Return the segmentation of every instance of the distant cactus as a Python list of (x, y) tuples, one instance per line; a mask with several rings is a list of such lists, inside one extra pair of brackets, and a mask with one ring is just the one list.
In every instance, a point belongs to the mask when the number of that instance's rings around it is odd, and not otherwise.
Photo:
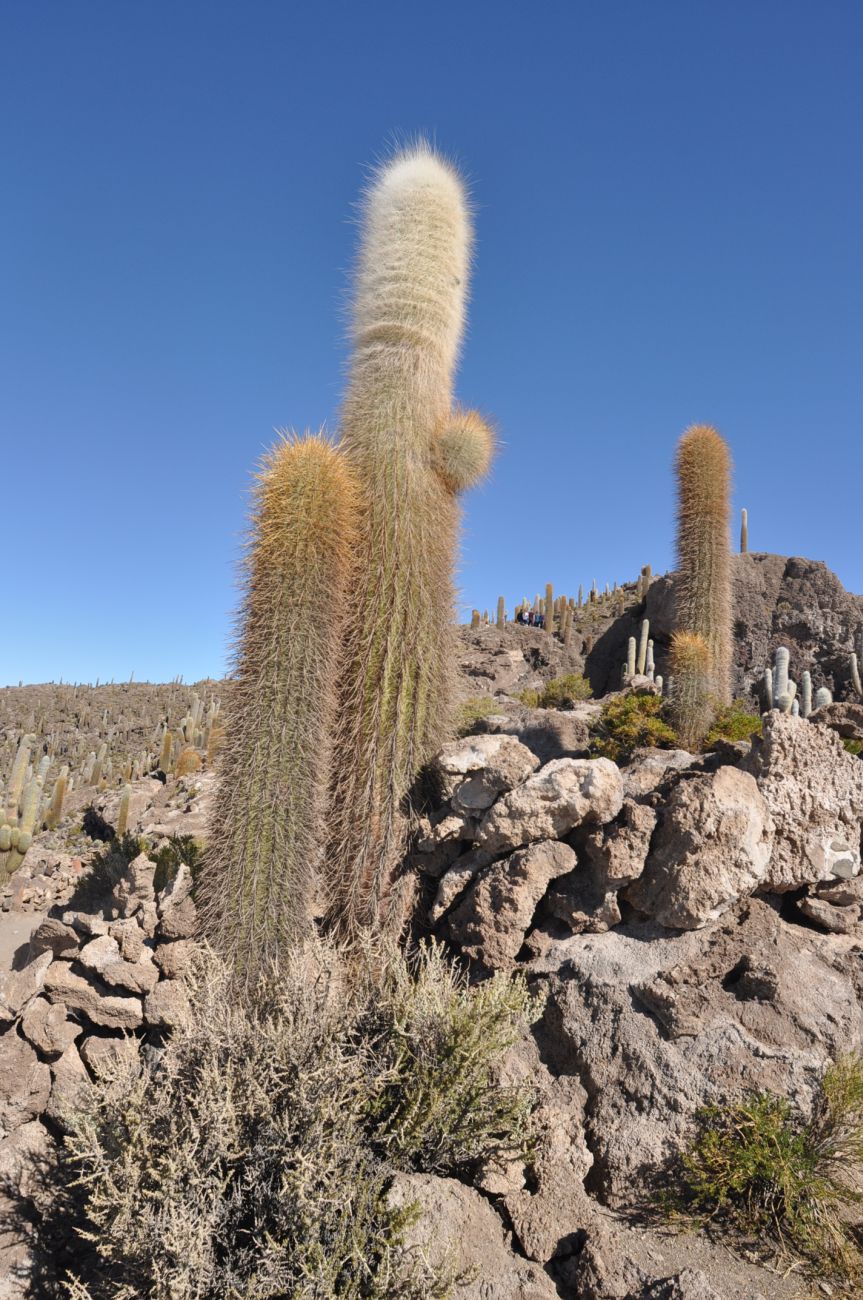
[(685, 749), (694, 750), (699, 747), (710, 727), (714, 710), (712, 695), (713, 678), (710, 650), (704, 638), (695, 633), (675, 632), (671, 640), (670, 659), (674, 681), (674, 691), (672, 699), (672, 715), (680, 743)]
[(555, 617), (553, 587), (551, 583), (546, 584), (546, 592), (544, 608), (544, 621), (543, 630), (549, 637), (553, 634), (555, 622)]
[(505, 628), (506, 624), (506, 619), (505, 602), (503, 596), (499, 596), (497, 606), (497, 626), (501, 629)]
[(628, 640), (627, 657), (625, 668), (625, 674), (627, 678), (633, 677), (636, 671), (637, 653), (637, 644), (635, 636), (630, 636)]
[(63, 765), (55, 782), (51, 799), (46, 816), (46, 824), (49, 829), (55, 828), (62, 819), (64, 801), (66, 796), (69, 779), (69, 765)]
[(172, 770), (173, 765), (172, 760), (173, 740), (172, 733), (167, 729), (162, 737), (159, 760), (159, 769), (166, 774), (169, 774)]
[(119, 803), (117, 821), (115, 829), (116, 837), (120, 840), (126, 833), (128, 828), (131, 794), (131, 787), (127, 784), (123, 789)]
[(773, 696), (773, 672), (769, 667), (765, 667), (762, 680), (762, 706), (764, 712), (772, 711), (774, 705)]
[(816, 690), (814, 700), (814, 709), (817, 710), (821, 708), (826, 707), (833, 703), (833, 697), (829, 688), (822, 686)]
[(744, 507), (741, 512), (740, 552), (744, 554), (748, 552), (748, 512)]
[(345, 645), (328, 858), (332, 893), (330, 916), (338, 930), (348, 934), (369, 923), (400, 925), (399, 906), (392, 892), (406, 840), (405, 800), (412, 781), (447, 733), (453, 695), (449, 644), (458, 508), (452, 485), (470, 487), (465, 474), (441, 476), (441, 469), (455, 464), (483, 469), (473, 451), (457, 455), (452, 440), (465, 419), (453, 417), (453, 376), (463, 328), (471, 230), (464, 190), (457, 172), (422, 146), (394, 159), (377, 173), (367, 196), (353, 319), (354, 351), (342, 423), (342, 448), (360, 483), (361, 505)]
[(812, 711), (812, 685), (810, 672), (807, 670), (803, 672), (801, 679), (801, 699), (800, 712), (804, 719), (808, 718)]
[(191, 747), (184, 748), (178, 756), (175, 773), (176, 777), (179, 778), (193, 773), (200, 770), (202, 766), (202, 761), (196, 749)]
[(678, 484), (678, 529), (677, 533), (678, 575), (676, 597), (678, 630), (702, 637), (707, 646), (710, 659), (709, 694), (716, 704), (728, 704), (731, 700), (732, 615), (729, 533), (731, 460), (727, 445), (718, 432), (710, 426), (693, 425), (684, 433), (678, 446), (676, 464)]
[(775, 649), (772, 692), (775, 707), (781, 708), (780, 701), (788, 692), (789, 686), (790, 653), (787, 647), (780, 646)]
[(470, 625), (472, 630), (479, 628), (481, 620), (480, 611), (473, 608), (472, 612)]
[(205, 933), (248, 979), (287, 944), (307, 933), (318, 894), (321, 845), (324, 839), (332, 737), (336, 710), (335, 687), (340, 635), (345, 624), (349, 565), (355, 546), (356, 490), (343, 458), (321, 436), (282, 441), (266, 459), (258, 479), (245, 578), (245, 592), (232, 692), (225, 705), (225, 741), (219, 758), (219, 778), (207, 848), (198, 884), (198, 903)]
[(641, 622), (636, 670), (637, 674), (642, 675), (646, 672), (647, 649), (649, 636), (649, 620), (645, 618)]
[(858, 697), (863, 697), (863, 685), (861, 681), (859, 669), (858, 658), (856, 652), (852, 652), (850, 656), (850, 669), (852, 686)]

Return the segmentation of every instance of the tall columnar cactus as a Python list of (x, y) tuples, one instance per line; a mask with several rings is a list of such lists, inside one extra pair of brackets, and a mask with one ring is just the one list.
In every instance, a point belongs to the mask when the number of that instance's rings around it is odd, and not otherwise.
[(207, 850), (197, 891), (205, 933), (248, 979), (280, 949), (307, 931), (319, 900), (321, 847), (324, 841), (333, 733), (337, 704), (335, 688), (340, 636), (346, 622), (349, 564), (355, 545), (356, 490), (344, 459), (321, 437), (282, 441), (265, 460), (259, 476), (245, 572), (245, 590), (231, 693), (223, 708), (226, 724)]
[(672, 715), (681, 745), (690, 750), (698, 749), (709, 729), (713, 713), (711, 694), (712, 676), (712, 665), (709, 647), (701, 635), (676, 631), (671, 640), (670, 660), (674, 683), (672, 702)]
[(342, 446), (360, 485), (359, 533), (351, 582), (352, 606), (347, 619), (328, 860), (333, 893), (331, 915), (340, 929), (348, 933), (369, 922), (399, 921), (392, 888), (405, 843), (407, 794), (420, 768), (447, 734), (452, 702), (451, 661), (448, 649), (458, 514), (455, 491), (469, 487), (486, 470), (492, 449), (492, 438), (481, 418), (453, 410), (453, 378), (463, 328), (471, 236), (468, 207), (460, 177), (427, 148), (421, 147), (395, 158), (378, 172), (367, 194), (353, 314), (354, 349), (342, 419)]
[(774, 659), (773, 682), (773, 699), (776, 708), (782, 709), (781, 700), (789, 693), (789, 682), (790, 650), (784, 646), (780, 646), (775, 649)]
[(702, 637), (707, 646), (710, 660), (709, 693), (716, 704), (728, 704), (731, 700), (732, 611), (729, 532), (731, 459), (726, 442), (713, 427), (695, 424), (684, 433), (678, 446), (676, 464), (678, 484), (677, 549), (678, 554), (677, 609), (677, 630)]
[(744, 507), (741, 511), (740, 553), (744, 554), (748, 553), (748, 511)]
[(554, 616), (554, 604), (553, 585), (549, 582), (546, 586), (546, 593), (544, 607), (544, 620), (543, 631), (549, 636), (553, 635), (555, 621)]
[(812, 711), (812, 684), (810, 671), (806, 670), (802, 673), (801, 680), (801, 704), (800, 711), (801, 715), (804, 719), (808, 719)]
[(497, 626), (501, 629), (505, 628), (506, 624), (506, 614), (504, 597), (499, 595), (497, 606)]
[(649, 638), (649, 620), (645, 618), (642, 621), (640, 629), (636, 670), (638, 674), (643, 674), (646, 672), (647, 650)]

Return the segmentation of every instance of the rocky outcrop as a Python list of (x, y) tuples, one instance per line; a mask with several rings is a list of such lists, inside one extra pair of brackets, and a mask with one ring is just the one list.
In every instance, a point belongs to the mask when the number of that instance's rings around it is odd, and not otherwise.
[(452, 1179), (423, 1174), (397, 1174), (388, 1197), (394, 1208), (404, 1208), (414, 1203), (421, 1205), (422, 1212), (418, 1222), (408, 1229), (406, 1247), (420, 1252), (435, 1265), (445, 1263), (465, 1279), (458, 1289), (459, 1300), (555, 1300), (558, 1294), (553, 1282), (543, 1268), (514, 1253), (499, 1217), (489, 1203), (476, 1191)]
[(560, 838), (581, 823), (604, 824), (616, 816), (622, 806), (623, 794), (622, 780), (618, 768), (607, 759), (553, 759), (515, 790), (511, 791), (484, 816), (476, 837), (478, 846), (490, 852), (500, 852), (543, 839)]
[(625, 898), (637, 909), (672, 929), (696, 929), (714, 921), (739, 899), (752, 893), (766, 880), (773, 843), (773, 823), (765, 801), (752, 775), (732, 767), (722, 767), (716, 772), (679, 781), (663, 809), (659, 828), (653, 839), (644, 871), (626, 891)]
[(857, 876), (861, 863), (861, 825), (863, 821), (863, 762), (845, 751), (838, 737), (827, 728), (793, 717), (775, 712), (766, 716), (762, 739), (756, 739), (750, 754), (741, 766), (754, 776), (775, 828), (773, 849), (763, 884), (765, 889), (788, 891), (804, 883)]

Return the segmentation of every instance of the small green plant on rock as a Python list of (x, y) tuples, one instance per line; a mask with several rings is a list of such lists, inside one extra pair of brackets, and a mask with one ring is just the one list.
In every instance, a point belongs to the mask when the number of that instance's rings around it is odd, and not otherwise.
[(603, 704), (601, 716), (593, 726), (591, 752), (596, 756), (606, 757), (618, 763), (626, 763), (637, 748), (645, 747), (672, 748), (678, 740), (675, 732), (665, 719), (663, 701), (658, 695), (632, 693), (612, 696)]
[(473, 734), (478, 723), (498, 711), (499, 706), (492, 696), (479, 696), (470, 698), (462, 702), (458, 710), (456, 729), (458, 737), (463, 737)]
[(732, 742), (751, 740), (752, 736), (761, 733), (762, 721), (760, 715), (751, 711), (749, 701), (739, 698), (730, 705), (719, 709), (712, 725), (704, 740), (704, 747), (708, 748), (717, 741), (724, 740)]
[(518, 697), (521, 703), (530, 708), (545, 708), (570, 709), (574, 703), (592, 698), (592, 690), (589, 680), (581, 674), (566, 674), (549, 681), (540, 689), (528, 688), (521, 692)]
[(849, 753), (858, 757), (863, 751), (863, 741), (855, 738), (845, 737), (842, 741), (844, 749)]
[(677, 1207), (703, 1225), (714, 1223), (734, 1229), (749, 1240), (766, 1241), (781, 1255), (806, 1260), (815, 1272), (834, 1278), (856, 1296), (863, 1274), (860, 1234), (849, 1213), (863, 1202), (860, 1180), (863, 1169), (863, 1057), (853, 1055), (827, 1069), (812, 1119), (806, 1121), (794, 1112), (788, 1100), (765, 1092), (742, 1101), (706, 1107), (698, 1114), (697, 1132), (681, 1159), (681, 1189)]

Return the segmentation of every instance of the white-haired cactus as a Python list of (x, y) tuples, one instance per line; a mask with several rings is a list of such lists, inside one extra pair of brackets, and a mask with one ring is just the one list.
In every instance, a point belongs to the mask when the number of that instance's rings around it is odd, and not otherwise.
[(852, 686), (858, 697), (863, 697), (863, 685), (861, 682), (857, 652), (852, 652), (850, 656), (850, 669)]
[(823, 686), (816, 689), (814, 700), (814, 709), (817, 710), (821, 708), (826, 707), (833, 703), (833, 699), (831, 691), (827, 687)]
[[(476, 455), (476, 423), (453, 411), (453, 379), (464, 323), (471, 238), (470, 213), (460, 176), (427, 147), (414, 148), (382, 166), (367, 193), (353, 313), (354, 348), (342, 421), (342, 449), (359, 481), (359, 528), (344, 646), (327, 859), (332, 921), (346, 935), (369, 923), (400, 924), (393, 888), (406, 841), (406, 798), (417, 773), (447, 735), (453, 695), (449, 640), (453, 600), (453, 576), (459, 512), (455, 492), (471, 485), (462, 469), (480, 474), (488, 458)], [(458, 438), (467, 434), (474, 440), (466, 453), (457, 452)]]
[(808, 719), (812, 711), (812, 687), (811, 674), (807, 669), (802, 673), (801, 680), (801, 689), (800, 714), (804, 719)]
[(627, 658), (625, 668), (625, 674), (627, 678), (633, 677), (636, 671), (637, 653), (637, 644), (635, 636), (629, 636), (627, 646)]
[(789, 685), (789, 673), (790, 653), (787, 647), (780, 646), (775, 649), (772, 690), (775, 707), (781, 708), (780, 700), (787, 694)]
[(748, 553), (748, 514), (747, 509), (743, 508), (741, 512), (740, 552), (743, 554)]

